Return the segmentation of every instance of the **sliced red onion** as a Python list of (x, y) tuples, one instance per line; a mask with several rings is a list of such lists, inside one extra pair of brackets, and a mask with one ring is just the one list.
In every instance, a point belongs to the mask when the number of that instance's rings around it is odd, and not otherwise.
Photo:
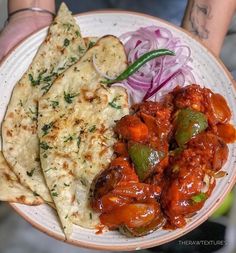
[(175, 56), (166, 56), (154, 59), (144, 65), (140, 69), (121, 84), (118, 85), (126, 88), (130, 96), (132, 94), (133, 98), (129, 101), (141, 102), (143, 100), (151, 100), (155, 101), (160, 99), (160, 94), (167, 92), (176, 85), (183, 86), (189, 82), (195, 83), (195, 79), (190, 66), (191, 60), (191, 49), (186, 45), (182, 44), (181, 39), (173, 36), (172, 32), (165, 28), (156, 26), (150, 26), (146, 27), (142, 27), (136, 31), (126, 33), (120, 36), (120, 38), (124, 44), (130, 65), (141, 56), (150, 51), (162, 48), (166, 48), (175, 51)]
[(178, 71), (176, 72), (171, 75), (164, 81), (158, 86), (157, 86), (152, 90), (151, 91), (146, 93), (143, 99), (143, 100), (147, 100), (152, 97), (156, 93), (169, 82), (174, 78), (176, 78), (180, 73), (180, 71)]

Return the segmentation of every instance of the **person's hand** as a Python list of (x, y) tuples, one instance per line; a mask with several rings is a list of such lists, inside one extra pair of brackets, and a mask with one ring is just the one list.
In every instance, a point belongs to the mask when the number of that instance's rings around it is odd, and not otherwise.
[(50, 24), (52, 20), (52, 16), (49, 14), (40, 13), (26, 12), (22, 12), (14, 15), (10, 18), (9, 22), (1, 32), (0, 35), (0, 62), (7, 53), (21, 41), (28, 36), (41, 28), (46, 26)]

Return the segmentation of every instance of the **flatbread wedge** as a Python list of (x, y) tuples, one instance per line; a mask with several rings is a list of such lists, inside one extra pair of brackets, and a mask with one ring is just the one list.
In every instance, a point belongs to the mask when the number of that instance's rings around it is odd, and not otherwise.
[(1, 151), (0, 152), (0, 201), (6, 201), (24, 204), (29, 205), (38, 205), (43, 203), (44, 202), (40, 197), (36, 196), (35, 195), (31, 190), (21, 185), (18, 178), (16, 176), (11, 170), (6, 161)]
[[(38, 131), (41, 145), (40, 152), (40, 157), (43, 171), (64, 230), (67, 237), (69, 237), (72, 231), (72, 224), (74, 223), (87, 228), (95, 228), (99, 223), (98, 214), (92, 211), (89, 205), (89, 189), (94, 178), (97, 174), (108, 166), (113, 156), (113, 145), (116, 139), (113, 129), (115, 122), (125, 115), (129, 113), (128, 104), (128, 97), (124, 88), (120, 87), (113, 87), (109, 88), (101, 82), (105, 78), (100, 75), (104, 73), (109, 76), (114, 78), (127, 68), (127, 61), (125, 51), (121, 42), (115, 37), (110, 35), (102, 38), (90, 49), (86, 53), (81, 60), (66, 71), (54, 82), (49, 92), (39, 99), (39, 112)], [(55, 101), (58, 106), (52, 106), (51, 101)]]
[[(80, 33), (80, 29), (76, 24), (75, 20), (64, 3), (60, 8), (57, 16), (50, 27), (46, 38), (40, 47), (29, 68), (14, 88), (10, 102), (8, 106), (4, 121), (2, 126), (3, 148), (4, 155), (8, 163), (23, 185), (30, 188), (34, 192), (39, 195), (47, 202), (52, 202), (52, 200), (44, 179), (40, 166), (39, 151), (39, 142), (37, 134), (37, 126), (38, 114), (38, 99), (49, 90), (54, 80), (66, 69), (77, 61), (86, 51), (85, 45)], [(50, 103), (56, 106), (55, 101), (50, 101)]]

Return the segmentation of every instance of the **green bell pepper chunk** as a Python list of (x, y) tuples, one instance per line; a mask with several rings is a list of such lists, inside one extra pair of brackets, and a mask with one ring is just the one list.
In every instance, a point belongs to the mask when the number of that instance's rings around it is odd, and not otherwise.
[(203, 201), (206, 200), (207, 197), (205, 193), (198, 193), (200, 194), (191, 197), (191, 199), (194, 203), (198, 203)]
[(128, 151), (130, 157), (134, 165), (136, 173), (141, 181), (145, 180), (153, 171), (154, 170), (154, 166), (160, 162), (160, 161), (164, 156), (164, 154), (153, 149), (143, 144), (139, 143), (134, 143), (129, 146)]
[(208, 126), (208, 122), (206, 116), (202, 113), (188, 108), (186, 109), (181, 109), (178, 114), (176, 120), (176, 126), (175, 139), (178, 145), (182, 146), (191, 140), (191, 138), (204, 131)]

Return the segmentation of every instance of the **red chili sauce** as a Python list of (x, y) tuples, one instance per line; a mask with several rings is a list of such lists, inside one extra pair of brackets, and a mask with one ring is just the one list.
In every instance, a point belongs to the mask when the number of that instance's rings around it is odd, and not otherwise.
[(183, 227), (186, 223), (186, 218), (193, 215), (202, 208), (215, 186), (215, 176), (225, 163), (228, 156), (228, 148), (226, 144), (236, 140), (236, 130), (229, 122), (231, 113), (226, 101), (221, 95), (217, 94), (206, 88), (202, 88), (198, 85), (193, 84), (182, 88), (177, 87), (160, 102), (143, 102), (132, 107), (133, 113), (122, 118), (116, 123), (115, 130), (119, 140), (114, 146), (116, 157), (111, 163), (108, 169), (104, 170), (94, 181), (91, 191), (91, 205), (93, 209), (101, 213), (100, 218), (101, 223), (111, 229), (118, 229), (127, 235), (140, 236), (151, 232), (160, 227), (172, 229)]

